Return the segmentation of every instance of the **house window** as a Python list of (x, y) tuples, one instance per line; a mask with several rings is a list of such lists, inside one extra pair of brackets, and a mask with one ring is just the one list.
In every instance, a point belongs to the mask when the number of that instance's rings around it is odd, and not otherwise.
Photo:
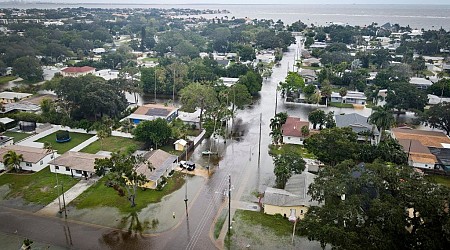
[(26, 165), (27, 167), (31, 167), (32, 165), (32, 164), (27, 162)]
[(43, 163), (43, 161), (40, 161), (40, 165), (44, 164)]
[(76, 174), (82, 174), (82, 171), (80, 170), (76, 170)]
[(65, 171), (70, 171), (70, 168), (68, 167), (64, 168), (67, 170)]
[(301, 214), (303, 214), (303, 210), (301, 210)]
[(51, 158), (52, 160), (54, 157), (52, 153)]
[(59, 166), (55, 166), (55, 170), (59, 170)]

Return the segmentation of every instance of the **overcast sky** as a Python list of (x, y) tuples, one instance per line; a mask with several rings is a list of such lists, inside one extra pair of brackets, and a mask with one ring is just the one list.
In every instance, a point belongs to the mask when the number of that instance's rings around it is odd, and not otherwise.
[[(55, 2), (78, 3), (120, 3), (124, 4), (129, 3), (161, 4), (198, 4), (202, 3), (225, 4), (443, 4), (450, 5), (450, 0), (430, 0), (426, 1), (420, 0), (35, 0), (33, 1), (48, 2)], [(34, 0), (27, 0), (32, 1)]]

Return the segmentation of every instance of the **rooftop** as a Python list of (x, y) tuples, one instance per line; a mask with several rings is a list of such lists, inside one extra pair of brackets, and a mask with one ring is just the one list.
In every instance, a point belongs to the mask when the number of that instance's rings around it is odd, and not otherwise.
[(68, 167), (72, 169), (94, 172), (96, 170), (94, 169), (95, 163), (95, 159), (101, 159), (106, 158), (106, 156), (95, 154), (91, 154), (87, 153), (79, 152), (68, 151), (62, 155), (57, 158), (53, 160), (48, 164), (51, 164), (61, 166)]
[(368, 123), (368, 117), (366, 117), (356, 113), (350, 113), (352, 114), (335, 115), (336, 126), (340, 128), (345, 127), (350, 127), (356, 133), (362, 132), (367, 130), (371, 131), (373, 130), (374, 135), (379, 135), (379, 131), (378, 130), (375, 126)]
[(0, 162), (3, 162), (3, 156), (9, 151), (13, 151), (17, 153), (18, 154), (22, 154), (24, 163), (25, 162), (36, 163), (42, 159), (47, 155), (51, 154), (51, 153), (44, 149), (25, 146), (13, 145), (9, 145), (0, 149)]
[(392, 133), (397, 140), (405, 139), (410, 140), (417, 140), (423, 145), (427, 147), (446, 148), (450, 147), (450, 138), (442, 132), (436, 131), (429, 131), (413, 129), (405, 127), (403, 128), (395, 128), (391, 129)]
[(177, 107), (165, 106), (161, 104), (146, 104), (144, 105), (139, 107), (133, 114), (137, 115), (141, 115), (158, 117), (165, 118), (177, 110)]
[(172, 165), (177, 159), (177, 156), (168, 153), (159, 149), (151, 151), (144, 153), (144, 157), (156, 170), (150, 170), (147, 164), (142, 164), (137, 167), (136, 171), (141, 174), (145, 175), (150, 181), (157, 181)]
[(301, 129), (301, 128), (305, 126), (309, 128), (309, 122), (305, 121), (301, 121), (300, 118), (296, 117), (288, 117), (286, 120), (285, 124), (283, 124), (281, 129), (282, 129), (283, 136), (289, 136), (300, 137), (302, 136)]
[(4, 99), (13, 100), (16, 98), (20, 100), (21, 99), (31, 96), (33, 95), (28, 93), (11, 92), (5, 91), (0, 93), (0, 99)]
[(61, 71), (65, 73), (84, 73), (89, 72), (95, 70), (95, 68), (87, 66), (82, 66), (84, 67), (68, 67), (62, 70)]

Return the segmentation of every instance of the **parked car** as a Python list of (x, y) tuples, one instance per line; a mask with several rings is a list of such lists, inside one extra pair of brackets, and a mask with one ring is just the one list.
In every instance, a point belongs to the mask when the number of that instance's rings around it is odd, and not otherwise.
[(180, 167), (183, 169), (187, 169), (189, 171), (193, 171), (195, 168), (195, 163), (194, 163), (190, 161), (180, 161)]

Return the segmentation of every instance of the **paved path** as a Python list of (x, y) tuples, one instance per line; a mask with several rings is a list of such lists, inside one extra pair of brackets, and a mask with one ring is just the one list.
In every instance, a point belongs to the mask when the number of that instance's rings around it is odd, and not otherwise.
[(94, 136), (85, 141), (73, 148), (68, 151), (78, 152), (92, 143), (98, 140), (99, 138), (96, 136)]
[(38, 214), (43, 215), (47, 215), (52, 216), (57, 214), (59, 210), (59, 205), (61, 201), (61, 206), (62, 206), (63, 198), (62, 196), (64, 195), (64, 197), (66, 205), (68, 204), (82, 193), (91, 186), (99, 179), (98, 177), (94, 177), (87, 180), (83, 179), (73, 186), (62, 195), (59, 197), (42, 209), (36, 212)]
[(53, 127), (40, 133), (32, 136), (30, 136), (23, 140), (17, 143), (17, 145), (28, 146), (30, 147), (43, 148), (43, 143), (37, 142), (35, 142), (35, 141), (40, 139), (53, 133), (59, 130), (61, 128), (58, 126), (51, 126)]

